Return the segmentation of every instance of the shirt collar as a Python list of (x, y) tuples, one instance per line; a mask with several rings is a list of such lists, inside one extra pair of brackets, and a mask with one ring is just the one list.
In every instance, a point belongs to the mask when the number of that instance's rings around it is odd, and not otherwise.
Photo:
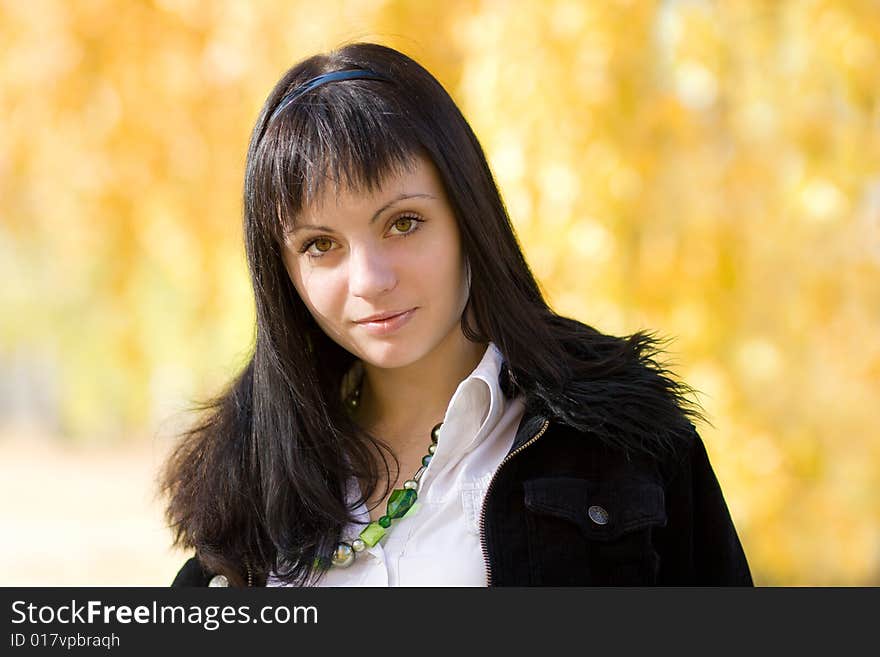
[(506, 400), (499, 382), (499, 378), (504, 360), (500, 351), (494, 343), (490, 342), (481, 360), (471, 374), (460, 383), (451, 399), (446, 412), (440, 434), (440, 440), (446, 443), (445, 449), (469, 451), (488, 435), (504, 414)]

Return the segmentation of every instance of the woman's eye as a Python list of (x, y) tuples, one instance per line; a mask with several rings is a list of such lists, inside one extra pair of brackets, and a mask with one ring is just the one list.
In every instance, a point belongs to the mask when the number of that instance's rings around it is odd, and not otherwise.
[(401, 217), (394, 221), (392, 225), (395, 230), (400, 234), (409, 234), (418, 229), (418, 225), (423, 221), (413, 217), (407, 216), (405, 217)]
[(300, 251), (312, 258), (316, 258), (321, 257), (332, 249), (333, 243), (331, 239), (324, 237), (319, 237), (304, 244)]
[(311, 244), (320, 252), (324, 252), (329, 251), (332, 247), (332, 243), (330, 239), (324, 238), (319, 238)]

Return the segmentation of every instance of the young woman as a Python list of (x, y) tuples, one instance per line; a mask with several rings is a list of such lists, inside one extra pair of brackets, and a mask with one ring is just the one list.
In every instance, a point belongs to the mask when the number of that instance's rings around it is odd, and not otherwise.
[(285, 74), (269, 96), (252, 134), (247, 160), (244, 199), (245, 244), (256, 304), (256, 342), (248, 365), (175, 449), (164, 474), (163, 487), (170, 500), (167, 512), (178, 545), (196, 550), (175, 578), (173, 585), (660, 585), (751, 584), (750, 570), (705, 450), (691, 420), (702, 419), (686, 384), (674, 381), (658, 363), (658, 342), (643, 332), (615, 338), (550, 310), (521, 252), (479, 142), (447, 92), (424, 68), (400, 52), (375, 44), (356, 44), (302, 61)]

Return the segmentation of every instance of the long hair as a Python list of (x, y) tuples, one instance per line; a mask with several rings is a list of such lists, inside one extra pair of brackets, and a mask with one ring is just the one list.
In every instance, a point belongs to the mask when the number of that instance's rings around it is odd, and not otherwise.
[[(323, 333), (298, 295), (282, 262), (283, 235), (298, 215), (330, 184), (356, 191), (373, 191), (390, 174), (407, 168), (417, 155), (426, 155), (436, 167), (452, 207), (471, 274), (470, 298), (460, 326), (472, 342), (495, 342), (504, 357), (504, 394), (525, 396), (527, 412), (542, 413), (597, 436), (615, 447), (657, 455), (698, 410), (686, 397), (692, 389), (673, 380), (655, 357), (661, 353), (656, 338), (641, 332), (625, 338), (607, 336), (579, 322), (556, 315), (547, 304), (521, 250), (481, 146), (454, 101), (431, 74), (408, 56), (382, 45), (358, 43), (306, 59), (289, 70), (272, 90), (256, 122), (248, 149), (244, 189), (244, 238), (256, 309), (255, 343), (248, 364), (223, 393), (203, 406), (201, 421), (185, 433), (166, 465), (160, 485), (169, 497), (167, 516), (178, 546), (195, 549), (204, 567), (242, 585), (248, 572), (260, 583), (271, 572), (292, 585), (314, 583), (353, 511), (379, 487), (381, 461), (388, 472), (387, 446), (355, 425), (344, 409), (339, 385), (355, 358)], [(352, 69), (370, 70), (384, 79), (351, 79), (320, 85), (276, 112), (285, 96), (319, 74)], [(358, 501), (346, 499), (347, 482), (355, 475), (368, 483)]]

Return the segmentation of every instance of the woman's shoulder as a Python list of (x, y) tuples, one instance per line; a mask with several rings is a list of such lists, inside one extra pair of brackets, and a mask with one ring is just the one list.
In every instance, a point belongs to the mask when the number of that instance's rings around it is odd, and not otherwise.
[(692, 444), (695, 434), (693, 420), (703, 420), (699, 405), (692, 399), (694, 390), (674, 375), (665, 364), (664, 340), (647, 331), (622, 337), (606, 334), (575, 320), (559, 318), (565, 327), (566, 350), (570, 357), (569, 374), (562, 389), (542, 399), (550, 416), (562, 423), (600, 439), (603, 443), (623, 448), (627, 452), (640, 452), (657, 456), (671, 453), (680, 454)]

